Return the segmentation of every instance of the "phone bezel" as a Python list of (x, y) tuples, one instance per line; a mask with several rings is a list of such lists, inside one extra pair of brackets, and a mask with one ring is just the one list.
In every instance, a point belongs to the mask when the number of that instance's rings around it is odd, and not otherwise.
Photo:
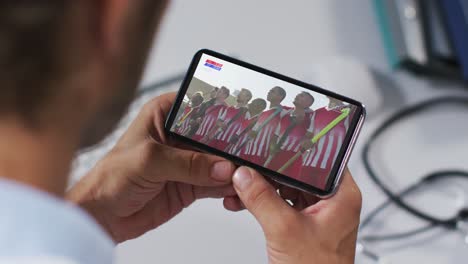
[[(365, 107), (362, 103), (342, 95), (337, 94), (314, 85), (303, 82), (277, 73), (254, 65), (219, 53), (208, 49), (202, 49), (195, 54), (180, 88), (175, 101), (166, 120), (165, 127), (165, 132), (172, 140), (176, 140), (193, 147), (201, 151), (217, 155), (232, 161), (237, 165), (242, 166), (248, 166), (258, 171), (262, 174), (282, 184), (325, 198), (333, 194), (338, 186), (350, 155), (366, 115)], [(184, 97), (203, 54), (209, 55), (240, 66), (290, 83), (311, 91), (334, 97), (345, 102), (355, 105), (357, 107), (342, 146), (327, 181), (326, 188), (323, 190), (256, 164), (224, 152), (171, 131), (174, 122)]]

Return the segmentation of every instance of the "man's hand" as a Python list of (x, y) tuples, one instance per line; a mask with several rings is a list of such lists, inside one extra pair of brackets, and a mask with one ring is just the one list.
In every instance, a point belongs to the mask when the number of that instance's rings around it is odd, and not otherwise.
[(248, 135), (250, 139), (255, 139), (258, 133), (258, 131), (251, 130)]
[(302, 150), (305, 151), (309, 149), (313, 149), (312, 148), (314, 144), (311, 139), (307, 139), (303, 141), (301, 145)]
[(67, 194), (67, 198), (87, 209), (110, 234), (117, 243), (137, 237), (161, 225), (179, 213), (197, 199), (210, 197), (219, 198), (236, 195), (230, 180), (235, 169), (233, 164), (221, 158), (214, 156), (192, 151), (183, 146), (172, 144), (166, 137), (164, 131), (164, 123), (168, 112), (175, 99), (175, 93), (170, 93), (158, 97), (146, 104), (138, 116), (113, 149)]
[(270, 144), (269, 151), (269, 155), (271, 156), (275, 156), (280, 150), (280, 146), (278, 144), (272, 143), (277, 141), (275, 140)]
[(236, 142), (240, 139), (239, 135), (235, 134), (231, 136), (231, 141), (230, 139), (229, 144), (233, 144), (238, 143)]
[(218, 121), (217, 123), (217, 127), (221, 129), (226, 129), (227, 128), (227, 124), (223, 121)]
[[(268, 258), (270, 264), (311, 263), (354, 263), (355, 250), (361, 205), (361, 193), (347, 170), (343, 176), (343, 180), (337, 193), (329, 199), (320, 201), (316, 198), (286, 187), (279, 187), (279, 195), (273, 186), (254, 170), (242, 166), (235, 172), (233, 180), (235, 188), (240, 198), (233, 196), (225, 199), (224, 204), (227, 209), (234, 211), (242, 210), (245, 206), (255, 217), (260, 224), (266, 237)], [(284, 199), (291, 201), (293, 205), (286, 203)]]

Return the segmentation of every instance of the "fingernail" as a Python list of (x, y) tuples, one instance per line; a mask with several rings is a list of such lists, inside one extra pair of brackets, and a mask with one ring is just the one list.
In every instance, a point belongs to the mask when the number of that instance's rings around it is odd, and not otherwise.
[(214, 179), (218, 181), (226, 181), (230, 180), (232, 169), (233, 168), (230, 162), (226, 161), (221, 161), (215, 163), (212, 169), (211, 177)]
[(239, 191), (243, 191), (247, 189), (247, 187), (251, 184), (252, 180), (252, 175), (249, 169), (245, 167), (239, 167), (235, 172), (233, 178), (233, 182), (235, 186)]

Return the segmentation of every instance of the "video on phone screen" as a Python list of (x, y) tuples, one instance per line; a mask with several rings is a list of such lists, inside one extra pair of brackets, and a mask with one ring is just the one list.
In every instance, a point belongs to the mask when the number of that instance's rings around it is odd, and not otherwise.
[(232, 155), (236, 156), (320, 189), (324, 189), (331, 171), (341, 149), (353, 116), (356, 106), (240, 66), (208, 55), (203, 53), (172, 127), (171, 131)]

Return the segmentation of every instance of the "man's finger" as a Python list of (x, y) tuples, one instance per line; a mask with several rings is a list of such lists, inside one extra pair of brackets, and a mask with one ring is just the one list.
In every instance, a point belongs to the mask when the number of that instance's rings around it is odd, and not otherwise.
[(233, 179), (234, 187), (240, 199), (248, 210), (253, 214), (266, 233), (271, 233), (288, 225), (291, 219), (297, 216), (296, 212), (280, 197), (272, 186), (258, 173), (252, 169), (245, 167), (241, 167), (236, 170)]
[(307, 208), (303, 211), (306, 215), (310, 215), (319, 222), (325, 225), (336, 225), (337, 228), (343, 226), (349, 226), (349, 222), (352, 221), (359, 223), (360, 212), (362, 203), (362, 197), (359, 189), (348, 170), (345, 170), (342, 181), (335, 195), (328, 199), (319, 201), (318, 203)]
[(157, 142), (166, 143), (164, 128), (165, 120), (176, 97), (176, 92), (171, 93), (167, 93), (154, 98), (145, 104), (137, 116), (123, 136), (119, 139), (118, 145), (126, 147), (129, 147), (138, 143), (143, 139), (147, 138), (150, 134)]
[(216, 156), (188, 150), (178, 149), (151, 141), (143, 144), (141, 151), (144, 169), (149, 171), (148, 176), (155, 175), (156, 179), (147, 179), (151, 181), (172, 181), (192, 184), (198, 186), (216, 186), (225, 185), (231, 182), (232, 174), (234, 173), (235, 167), (233, 163), (222, 158)]
[(193, 188), (193, 192), (196, 199), (213, 198), (218, 198), (231, 197), (236, 195), (236, 193), (232, 185), (231, 184), (223, 186), (215, 187), (194, 186)]
[(236, 212), (240, 211), (245, 210), (245, 206), (243, 204), (240, 200), (238, 196), (227, 196), (229, 197), (225, 197), (223, 201), (223, 204), (226, 209), (230, 211)]

